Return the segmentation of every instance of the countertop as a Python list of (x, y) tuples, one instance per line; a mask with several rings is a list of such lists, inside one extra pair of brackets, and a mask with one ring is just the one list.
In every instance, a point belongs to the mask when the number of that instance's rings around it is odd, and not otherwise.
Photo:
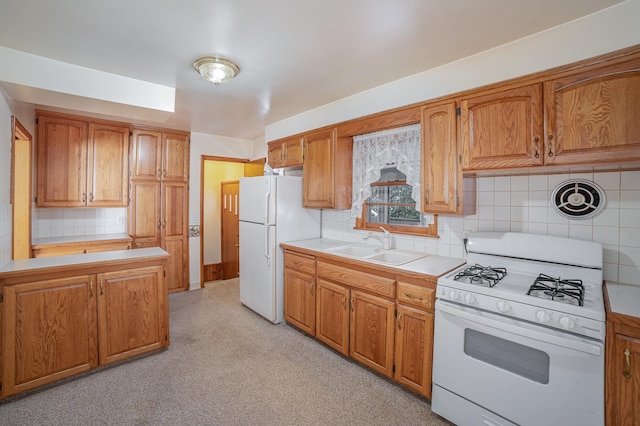
[(146, 248), (103, 252), (62, 256), (57, 256), (41, 258), (34, 258), (12, 261), (0, 269), (0, 278), (29, 271), (80, 266), (86, 267), (91, 265), (111, 262), (132, 261), (141, 261), (145, 259), (158, 258), (166, 258), (170, 255), (161, 248), (155, 247), (151, 248)]
[[(466, 259), (427, 254), (427, 256), (414, 261), (399, 265), (382, 265), (376, 262), (369, 262), (365, 259), (357, 259), (361, 262), (366, 262), (377, 267), (387, 268), (402, 272), (408, 272), (429, 275), (438, 277), (466, 263)], [(296, 248), (309, 251), (316, 252), (323, 255), (330, 255), (334, 258), (340, 258), (348, 260), (354, 260), (354, 258), (324, 252), (329, 249), (349, 244), (361, 244), (337, 240), (320, 238), (282, 243), (282, 247)]]
[(607, 282), (606, 286), (611, 312), (640, 318), (640, 285), (636, 285), (613, 282)]
[(75, 243), (84, 242), (104, 241), (109, 240), (125, 240), (132, 241), (131, 237), (125, 233), (113, 233), (111, 234), (99, 234), (91, 235), (69, 236), (37, 238), (32, 241), (32, 245), (35, 246), (53, 244)]

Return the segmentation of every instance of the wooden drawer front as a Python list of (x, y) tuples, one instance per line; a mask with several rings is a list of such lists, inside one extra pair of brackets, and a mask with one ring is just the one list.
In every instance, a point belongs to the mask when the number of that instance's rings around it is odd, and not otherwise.
[(35, 258), (58, 256), (77, 254), (92, 253), (130, 249), (132, 243), (129, 241), (107, 241), (101, 242), (92, 242), (76, 243), (58, 244), (33, 246), (33, 254)]
[(435, 288), (419, 286), (400, 281), (398, 283), (398, 303), (413, 306), (431, 311), (434, 309), (435, 293)]
[(348, 268), (328, 263), (322, 261), (318, 261), (318, 276), (323, 277), (353, 287), (363, 289), (369, 292), (374, 293), (389, 298), (395, 298), (395, 279), (380, 276), (370, 273), (358, 270)]
[(293, 269), (310, 274), (311, 275), (315, 275), (316, 271), (316, 261), (315, 257), (286, 251), (284, 259), (284, 264), (285, 268), (289, 268)]

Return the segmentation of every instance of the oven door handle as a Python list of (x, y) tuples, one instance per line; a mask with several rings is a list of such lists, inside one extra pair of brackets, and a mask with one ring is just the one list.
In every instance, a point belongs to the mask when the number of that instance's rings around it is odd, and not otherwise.
[(466, 319), (472, 323), (482, 324), (486, 326), (494, 329), (544, 342), (598, 356), (602, 354), (602, 346), (597, 344), (591, 344), (585, 341), (579, 341), (539, 331), (532, 330), (527, 328), (524, 334), (524, 329), (516, 325), (501, 321), (497, 315), (489, 313), (488, 314), (496, 317), (496, 319), (487, 318), (487, 317), (471, 313), (448, 303), (440, 301), (436, 301), (436, 310)]

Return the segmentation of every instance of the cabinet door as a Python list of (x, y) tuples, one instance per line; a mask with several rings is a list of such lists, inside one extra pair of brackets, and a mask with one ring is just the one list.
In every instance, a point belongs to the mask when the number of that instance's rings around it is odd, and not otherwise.
[(316, 308), (316, 337), (326, 344), (345, 355), (349, 355), (349, 290), (344, 287), (337, 285), (321, 279), (317, 279)]
[(327, 130), (329, 131), (319, 132), (305, 137), (304, 148), (303, 185), (303, 201), (304, 207), (311, 208), (335, 208), (334, 197), (334, 152), (335, 130)]
[(162, 133), (158, 132), (140, 129), (133, 129), (131, 138), (130, 157), (130, 175), (132, 179), (137, 180), (143, 179), (146, 180), (159, 180), (162, 175)]
[(290, 140), (283, 143), (283, 156), (284, 160), (283, 167), (292, 166), (297, 166), (303, 164), (303, 149), (302, 138), (295, 138), (292, 140)]
[(315, 336), (316, 305), (315, 280), (313, 276), (299, 272), (293, 269), (285, 268), (284, 275), (284, 317), (286, 321), (306, 332)]
[(87, 204), (87, 138), (88, 126), (86, 122), (56, 117), (39, 116), (37, 131), (37, 186), (36, 190), (38, 207), (81, 207)]
[(640, 157), (640, 60), (636, 59), (634, 63), (610, 66), (600, 70), (581, 73), (553, 80), (545, 84), (546, 137), (545, 162), (549, 164), (567, 164), (621, 161), (637, 161)]
[(422, 182), (424, 194), (422, 211), (430, 213), (446, 213), (461, 214), (462, 174), (458, 156), (458, 143), (456, 135), (456, 128), (457, 120), (455, 102), (424, 108), (422, 112), (422, 152), (423, 157)]
[(433, 331), (434, 319), (433, 314), (400, 305), (397, 308), (395, 347), (395, 366), (394, 379), (404, 385), (425, 396), (430, 399), (431, 393), (433, 342)]
[(352, 289), (351, 296), (351, 315), (350, 334), (349, 355), (356, 360), (389, 377), (393, 376), (394, 321), (395, 303), (391, 301), (372, 296)]
[(163, 156), (162, 179), (166, 181), (183, 182), (188, 182), (189, 178), (189, 135), (168, 133), (163, 136)]
[(167, 292), (161, 266), (150, 267), (98, 274), (98, 323), (99, 355), (100, 365), (111, 363), (139, 354), (160, 348), (168, 345), (168, 315)]
[(614, 335), (613, 350), (610, 354), (613, 359), (607, 360), (611, 365), (607, 379), (610, 385), (611, 393), (607, 392), (607, 410), (609, 415), (608, 423), (619, 425), (637, 425), (640, 417), (640, 330), (635, 337), (619, 334)]
[(129, 128), (90, 123), (89, 128), (88, 157), (88, 168), (87, 172), (88, 184), (88, 205), (94, 207), (127, 207), (128, 199), (127, 180), (128, 166)]
[(144, 247), (158, 247), (161, 243), (161, 230), (162, 222), (160, 214), (161, 192), (161, 187), (159, 181), (131, 181), (131, 202), (128, 211), (128, 233), (134, 240), (134, 248), (142, 247), (139, 245), (144, 243)]
[(461, 126), (463, 150), (463, 170), (471, 170), (500, 169), (538, 165), (543, 163), (542, 147), (543, 125), (542, 84), (535, 84), (528, 86), (464, 99), (461, 103)]
[(167, 274), (168, 288), (170, 292), (183, 290), (187, 289), (189, 285), (188, 232), (188, 185), (184, 183), (170, 182), (162, 182), (162, 248), (171, 255), (167, 265)]
[(96, 303), (95, 275), (74, 277), (33, 282), (5, 287), (3, 304), (4, 316), (2, 332), (4, 336), (2, 364), (2, 396), (11, 395), (89, 370), (98, 365), (97, 344)]
[(283, 142), (277, 142), (273, 143), (268, 143), (268, 150), (267, 163), (273, 168), (279, 168), (283, 167), (284, 161), (284, 157)]

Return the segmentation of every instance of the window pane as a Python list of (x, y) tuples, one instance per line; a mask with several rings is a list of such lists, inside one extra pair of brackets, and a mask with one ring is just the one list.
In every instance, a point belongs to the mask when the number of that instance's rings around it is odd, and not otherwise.
[(412, 191), (412, 185), (398, 185), (389, 187), (389, 202), (396, 204), (415, 204), (415, 200), (411, 199)]
[(370, 189), (372, 189), (372, 193), (369, 199), (369, 202), (374, 203), (386, 203), (387, 201), (388, 187), (386, 186), (374, 186)]

